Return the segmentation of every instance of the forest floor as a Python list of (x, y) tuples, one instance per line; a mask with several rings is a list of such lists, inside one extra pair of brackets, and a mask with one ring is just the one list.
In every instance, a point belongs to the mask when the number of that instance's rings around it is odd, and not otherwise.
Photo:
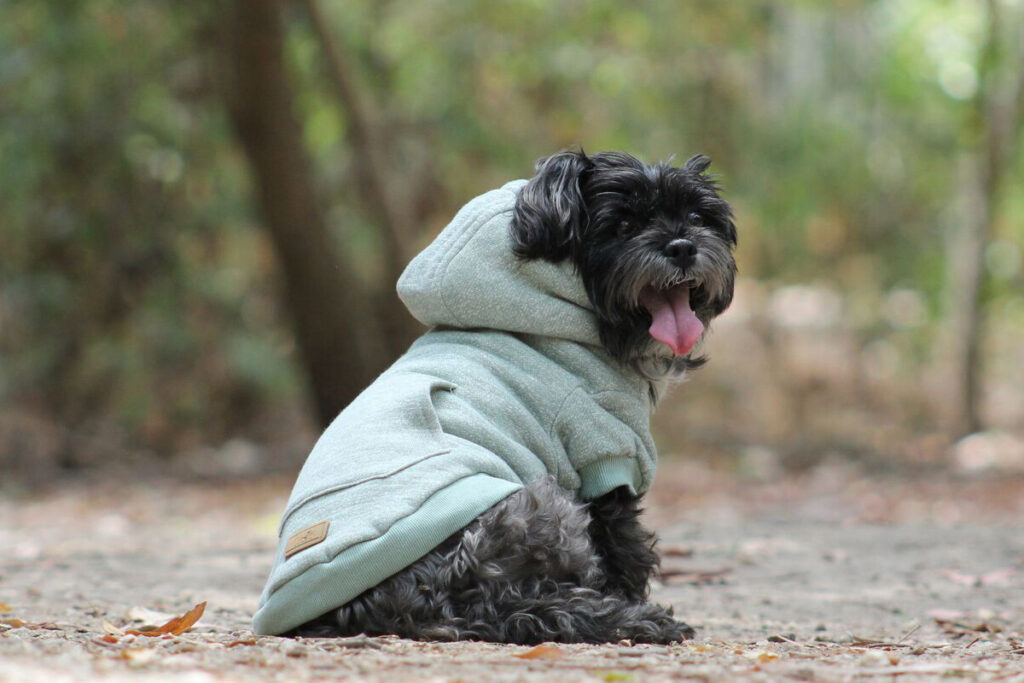
[[(276, 524), (292, 481), (281, 476), (214, 482), (130, 471), (54, 485), (41, 493), (7, 491), (0, 500), (0, 681), (155, 680), (185, 681), (354, 679), (395, 682), (407, 680), (816, 680), (1024, 680), (1024, 476), (955, 477), (943, 472), (867, 474), (847, 464), (823, 464), (804, 473), (743, 480), (695, 463), (665, 460), (648, 504), (647, 521), (661, 533), (664, 571), (653, 596), (698, 629), (697, 640), (668, 647), (630, 644), (523, 647), (475, 643), (429, 644), (389, 638), (287, 639), (252, 635), (248, 624), (270, 565)], [(156, 637), (121, 633), (181, 615), (202, 601), (207, 605), (201, 619), (185, 634)]]

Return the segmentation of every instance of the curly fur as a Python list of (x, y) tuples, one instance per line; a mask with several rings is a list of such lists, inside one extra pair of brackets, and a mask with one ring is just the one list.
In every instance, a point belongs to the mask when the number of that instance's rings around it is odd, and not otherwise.
[(624, 639), (648, 643), (670, 643), (694, 636), (692, 628), (673, 619), (671, 610), (646, 602), (648, 580), (657, 565), (653, 534), (644, 530), (637, 521), (638, 505), (624, 490), (616, 490), (588, 505), (575, 501), (550, 478), (541, 478), (504, 500), (420, 560), (337, 610), (298, 628), (292, 635), (318, 636), (395, 634), (412, 639), (445, 641), (472, 640), (529, 644), (544, 642), (612, 642)]

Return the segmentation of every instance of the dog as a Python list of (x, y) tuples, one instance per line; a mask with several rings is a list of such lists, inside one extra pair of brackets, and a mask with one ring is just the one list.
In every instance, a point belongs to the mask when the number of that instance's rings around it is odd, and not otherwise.
[(648, 602), (649, 580), (659, 567), (654, 535), (639, 523), (640, 499), (650, 484), (655, 460), (648, 415), (668, 386), (705, 361), (692, 353), (713, 319), (728, 307), (733, 296), (737, 234), (732, 212), (701, 154), (681, 165), (646, 164), (623, 152), (587, 153), (566, 151), (539, 161), (532, 179), (513, 183), (471, 202), (401, 277), (398, 292), (415, 316), (432, 329), (329, 426), (301, 473), (284, 518), (278, 557), (254, 623), (256, 632), (309, 636), (394, 635), (421, 640), (474, 640), (526, 644), (550, 641), (671, 643), (694, 637), (694, 630), (666, 608)]

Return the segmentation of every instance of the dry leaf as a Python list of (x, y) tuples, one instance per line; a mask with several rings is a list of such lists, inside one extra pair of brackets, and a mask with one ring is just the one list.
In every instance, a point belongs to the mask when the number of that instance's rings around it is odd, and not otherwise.
[(765, 651), (759, 651), (761, 652), (747, 654), (746, 656), (756, 660), (761, 663), (765, 663), (779, 659), (779, 655), (773, 652)]
[(115, 644), (119, 642), (119, 637), (109, 633), (104, 635), (97, 638), (96, 640), (106, 643)]
[(0, 603), (0, 614), (3, 614), (10, 613), (12, 610), (11, 606), (5, 603), (1, 602)]
[(124, 648), (119, 654), (120, 658), (127, 660), (133, 664), (139, 665), (147, 663), (156, 656), (156, 652), (149, 648)]
[(19, 628), (27, 626), (24, 621), (20, 619), (16, 618), (4, 618), (0, 620), (0, 625), (5, 625), (14, 628)]
[(102, 622), (102, 626), (105, 633), (114, 635), (121, 636), (125, 635), (125, 631), (118, 627), (105, 620)]
[(724, 567), (719, 569), (703, 570), (662, 569), (659, 574), (659, 578), (666, 583), (689, 583), (704, 584), (713, 582), (723, 577), (732, 571), (732, 567)]
[(691, 546), (680, 544), (660, 544), (657, 548), (661, 556), (666, 557), (690, 557), (695, 553)]
[(207, 603), (204, 601), (180, 617), (173, 618), (161, 626), (155, 629), (142, 631), (136, 630), (126, 630), (125, 634), (153, 637), (167, 635), (180, 635), (190, 629), (201, 617), (205, 609)]
[(244, 645), (249, 646), (256, 645), (257, 641), (254, 639), (249, 639), (247, 640), (238, 640), (230, 642), (225, 645), (226, 648), (231, 648)]
[(542, 644), (535, 647), (527, 652), (513, 655), (515, 657), (523, 659), (539, 659), (556, 660), (565, 658), (565, 654), (562, 650), (555, 646)]

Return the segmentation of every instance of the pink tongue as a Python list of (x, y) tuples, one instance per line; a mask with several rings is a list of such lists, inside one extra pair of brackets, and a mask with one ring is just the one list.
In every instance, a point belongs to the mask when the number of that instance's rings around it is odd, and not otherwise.
[(689, 303), (689, 287), (679, 286), (666, 291), (645, 290), (641, 295), (640, 303), (648, 310), (652, 317), (652, 323), (648, 331), (653, 338), (667, 345), (677, 355), (684, 355), (692, 349), (699, 339), (704, 329), (702, 322), (697, 318)]

